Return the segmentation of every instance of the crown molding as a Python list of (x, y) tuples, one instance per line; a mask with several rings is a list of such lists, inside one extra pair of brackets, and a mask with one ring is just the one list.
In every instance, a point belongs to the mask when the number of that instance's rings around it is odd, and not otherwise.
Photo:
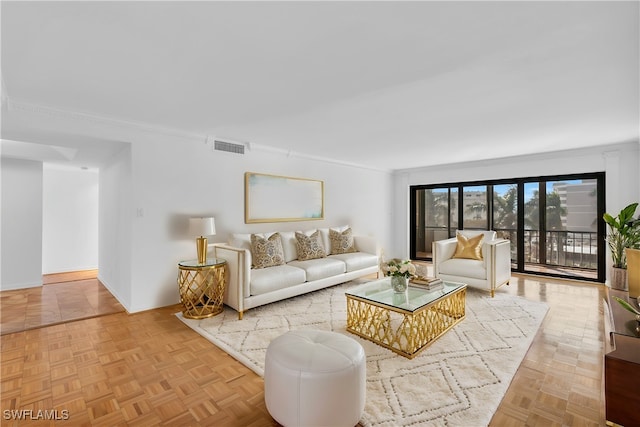
[(250, 142), (245, 144), (249, 151), (254, 152), (262, 152), (285, 156), (310, 160), (326, 163), (355, 168), (387, 173), (391, 173), (391, 170), (387, 169), (378, 168), (357, 163), (344, 161), (338, 159), (327, 157), (308, 154), (288, 149), (284, 149), (256, 143)]
[(75, 111), (33, 103), (25, 100), (7, 97), (7, 102), (8, 110), (33, 114), (38, 114), (61, 120), (74, 120), (90, 124), (96, 124), (114, 128), (118, 128), (133, 131), (163, 135), (182, 138), (195, 139), (203, 141), (206, 140), (206, 135), (187, 132), (179, 129), (157, 126), (142, 122), (131, 121), (102, 116), (97, 114)]
[[(7, 97), (7, 106), (9, 111), (22, 112), (32, 114), (37, 114), (60, 120), (73, 120), (85, 123), (104, 126), (132, 131), (148, 133), (186, 139), (191, 139), (207, 143), (211, 142), (216, 138), (210, 135), (191, 133), (183, 130), (152, 125), (147, 123), (124, 120), (101, 116), (96, 114), (74, 111), (38, 104), (24, 100)], [(389, 169), (378, 168), (352, 162), (343, 161), (335, 158), (313, 155), (252, 142), (238, 142), (245, 145), (249, 152), (261, 152), (279, 155), (290, 158), (292, 157), (349, 167), (387, 173), (392, 173)], [(236, 138), (220, 138), (231, 141), (241, 141)]]
[(453, 167), (460, 168), (466, 168), (475, 167), (479, 165), (486, 166), (498, 166), (505, 163), (523, 161), (532, 161), (534, 160), (543, 161), (547, 159), (556, 159), (558, 156), (575, 157), (583, 155), (602, 155), (604, 158), (616, 156), (622, 150), (630, 150), (637, 151), (640, 146), (640, 140), (634, 139), (627, 140), (590, 146), (546, 151), (543, 152), (476, 160), (429, 165), (419, 167), (397, 170), (396, 173), (419, 173), (425, 171), (431, 172), (449, 169)]

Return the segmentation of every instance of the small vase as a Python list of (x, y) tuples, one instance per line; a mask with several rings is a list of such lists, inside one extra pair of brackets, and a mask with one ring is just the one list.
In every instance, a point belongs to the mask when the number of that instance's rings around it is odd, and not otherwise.
[(391, 284), (392, 288), (395, 293), (402, 293), (406, 291), (408, 286), (408, 278), (403, 276), (391, 276)]

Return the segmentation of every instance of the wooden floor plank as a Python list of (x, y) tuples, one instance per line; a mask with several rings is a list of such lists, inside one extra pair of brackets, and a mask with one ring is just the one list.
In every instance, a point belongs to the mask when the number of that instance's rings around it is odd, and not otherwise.
[(99, 281), (94, 278), (37, 287), (25, 289), (0, 292), (0, 334), (5, 334), (39, 328), (52, 325), (116, 313), (125, 311), (123, 307)]
[(47, 274), (43, 275), (43, 285), (66, 283), (64, 282), (73, 282), (81, 280), (97, 279), (98, 275), (98, 269), (91, 269), (89, 270), (82, 270), (66, 272)]
[[(269, 415), (264, 402), (264, 383), (260, 377), (184, 325), (173, 314), (180, 310), (178, 305), (129, 315), (122, 310), (111, 314), (47, 326), (30, 323), (30, 329), (4, 333), (0, 339), (0, 409), (19, 409), (68, 410), (73, 425), (106, 426), (118, 425), (141, 426), (174, 425), (207, 426), (273, 426), (278, 425)], [(491, 422), (492, 426), (604, 425), (602, 383), (604, 332), (602, 320), (604, 291), (603, 285), (574, 283), (514, 275), (510, 285), (500, 291), (547, 303), (550, 309)], [(2, 329), (36, 317), (39, 309), (46, 321), (56, 309), (67, 309), (71, 312), (84, 313), (85, 306), (74, 310), (74, 304), (91, 305), (102, 298), (99, 281), (86, 288), (85, 280), (48, 286), (70, 292), (85, 292), (85, 297), (72, 297), (59, 305), (57, 297), (49, 298), (29, 290), (0, 292)], [(16, 315), (21, 310), (30, 312), (19, 322), (4, 314), (8, 311)], [(22, 422), (18, 425), (50, 425), (46, 423)], [(26, 306), (36, 300), (38, 309)], [(2, 425), (17, 425), (14, 421)]]

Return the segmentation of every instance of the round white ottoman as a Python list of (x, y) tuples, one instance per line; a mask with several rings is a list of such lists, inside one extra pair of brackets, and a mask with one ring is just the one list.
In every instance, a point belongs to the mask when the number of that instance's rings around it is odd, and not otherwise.
[(358, 423), (364, 410), (366, 391), (366, 358), (363, 348), (356, 340), (341, 334), (327, 331), (299, 330), (285, 333), (273, 340), (267, 348), (264, 373), (265, 393), (265, 400), (268, 411), (277, 422), (287, 427), (296, 426), (320, 426), (325, 427), (344, 426), (353, 427)]

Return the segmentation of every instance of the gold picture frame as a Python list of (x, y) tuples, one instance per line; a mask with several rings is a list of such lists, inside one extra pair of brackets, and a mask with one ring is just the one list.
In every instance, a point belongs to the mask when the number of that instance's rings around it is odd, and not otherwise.
[(324, 182), (319, 180), (246, 172), (245, 177), (245, 223), (292, 222), (296, 221), (319, 220), (324, 219)]

